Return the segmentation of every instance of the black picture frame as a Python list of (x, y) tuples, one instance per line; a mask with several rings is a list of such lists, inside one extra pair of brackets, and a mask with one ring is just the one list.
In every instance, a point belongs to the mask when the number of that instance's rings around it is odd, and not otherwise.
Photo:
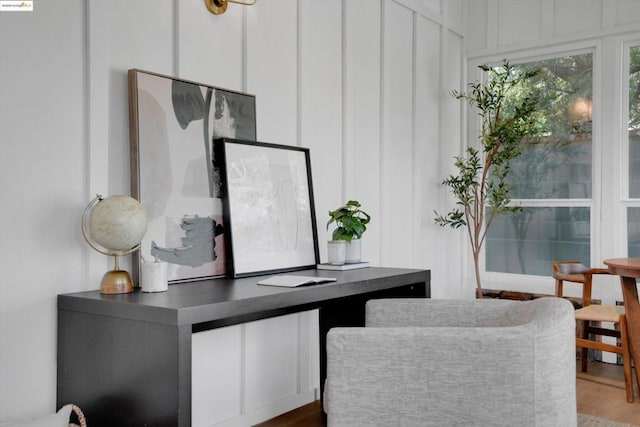
[(213, 142), (217, 157), (221, 160), (225, 238), (225, 244), (229, 254), (227, 258), (227, 276), (234, 278), (315, 268), (319, 261), (319, 254), (309, 148), (229, 138), (221, 138)]

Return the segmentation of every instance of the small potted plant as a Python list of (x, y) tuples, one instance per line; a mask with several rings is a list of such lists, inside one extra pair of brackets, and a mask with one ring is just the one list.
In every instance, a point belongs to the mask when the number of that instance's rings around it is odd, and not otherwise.
[(332, 241), (329, 242), (329, 252), (330, 256), (329, 263), (340, 264), (340, 259), (332, 259), (331, 254), (340, 254), (340, 245), (344, 245), (344, 262), (349, 263), (356, 263), (361, 261), (361, 237), (366, 230), (366, 226), (371, 219), (370, 215), (363, 211), (359, 202), (354, 200), (349, 200), (345, 205), (333, 211), (329, 211), (329, 215), (330, 219), (327, 223), (327, 230), (331, 224), (335, 223), (336, 227), (332, 234)]

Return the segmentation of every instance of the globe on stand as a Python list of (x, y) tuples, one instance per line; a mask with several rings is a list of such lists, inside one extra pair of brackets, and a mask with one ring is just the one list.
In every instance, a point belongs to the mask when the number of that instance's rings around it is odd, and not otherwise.
[(128, 196), (118, 195), (104, 198), (99, 194), (86, 206), (82, 219), (82, 231), (84, 239), (93, 249), (102, 254), (114, 257), (115, 263), (114, 270), (108, 271), (104, 276), (101, 283), (100, 294), (113, 294), (128, 293), (133, 291), (133, 283), (129, 274), (126, 270), (120, 270), (118, 258), (132, 253), (140, 248), (140, 243), (147, 229), (147, 215), (142, 205), (136, 200)]

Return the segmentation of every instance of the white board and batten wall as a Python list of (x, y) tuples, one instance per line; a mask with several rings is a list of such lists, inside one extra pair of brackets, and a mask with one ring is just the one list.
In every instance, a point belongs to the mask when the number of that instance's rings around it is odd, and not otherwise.
[[(215, 17), (207, 12), (201, 0), (35, 0), (34, 12), (0, 13), (0, 201), (0, 267), (4, 273), (0, 283), (0, 423), (55, 411), (56, 377), (56, 294), (96, 289), (108, 261), (88, 249), (81, 236), (79, 224), (84, 207), (95, 194), (128, 194), (130, 181), (127, 94), (127, 69), (138, 68), (256, 95), (258, 140), (310, 147), (321, 254), (326, 260), (326, 213), (351, 197), (360, 200), (374, 219), (364, 240), (364, 257), (374, 265), (433, 269), (434, 297), (457, 297), (464, 293), (457, 269), (444, 269), (444, 249), (459, 252), (458, 241), (433, 224), (433, 212), (446, 202), (438, 185), (461, 146), (461, 108), (447, 93), (463, 85), (464, 10), (462, 0), (259, 0), (254, 7), (230, 5), (225, 15)], [(249, 425), (319, 397), (317, 312), (308, 312), (205, 332), (194, 336), (194, 425)]]
[[(615, 80), (619, 44), (637, 35), (640, 16), (638, 0), (261, 0), (253, 7), (231, 5), (224, 16), (209, 15), (201, 0), (35, 0), (34, 12), (0, 14), (0, 271), (0, 423), (55, 410), (56, 294), (95, 289), (108, 263), (85, 246), (78, 226), (83, 208), (96, 193), (116, 194), (129, 192), (128, 127), (126, 70), (133, 67), (256, 94), (258, 140), (310, 147), (320, 240), (329, 237), (324, 228), (326, 212), (351, 197), (361, 201), (374, 218), (364, 242), (364, 256), (375, 265), (431, 268), (433, 297), (472, 296), (473, 286), (466, 286), (460, 270), (470, 272), (463, 235), (433, 226), (433, 211), (448, 204), (439, 182), (451, 169), (451, 158), (461, 152), (467, 135), (464, 112), (448, 93), (475, 78), (474, 66), (486, 58), (501, 58), (528, 49), (549, 50), (591, 43), (596, 48), (600, 77), (593, 91), (603, 96), (603, 135), (614, 135), (619, 118), (611, 115), (619, 101), (601, 83)], [(217, 408), (204, 425), (246, 425), (313, 398), (318, 387), (316, 314), (311, 312), (208, 332), (194, 340), (195, 380), (194, 404)], [(602, 206), (614, 206), (620, 183), (605, 175)], [(621, 240), (598, 240), (595, 258), (621, 251)], [(619, 211), (604, 209), (597, 223), (619, 223)], [(616, 162), (621, 152), (598, 147), (604, 162)], [(504, 288), (510, 283), (537, 284), (518, 277), (501, 284)]]
[[(459, 32), (448, 32), (439, 8), (428, 17), (419, 11), (426, 11), (424, 2), (415, 2), (417, 11), (411, 8), (411, 3), (336, 0), (291, 2), (284, 15), (267, 6), (246, 12), (246, 79), (243, 90), (257, 95), (258, 115), (258, 139), (303, 145), (311, 149), (315, 197), (322, 258), (326, 252), (323, 243), (329, 235), (324, 229), (326, 211), (349, 198), (359, 199), (375, 219), (366, 235), (364, 256), (375, 265), (430, 268), (429, 242), (441, 234), (421, 212), (426, 205), (430, 216), (437, 196), (439, 141), (442, 124), (438, 109), (442, 106), (441, 70), (443, 39), (455, 44), (451, 61), (457, 65), (453, 85), (460, 86), (462, 41)], [(309, 312), (206, 332), (194, 338), (194, 425), (248, 425), (319, 398), (317, 312)], [(459, 147), (460, 126), (451, 130), (455, 150)], [(225, 347), (222, 355), (214, 349)], [(461, 115), (456, 109), (455, 120)]]

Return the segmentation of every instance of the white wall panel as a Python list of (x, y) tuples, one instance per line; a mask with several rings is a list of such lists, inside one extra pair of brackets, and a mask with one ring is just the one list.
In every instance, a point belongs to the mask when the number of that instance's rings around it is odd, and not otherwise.
[(442, 3), (446, 2), (448, 0), (421, 0), (422, 4), (427, 8), (431, 10), (435, 13), (442, 13)]
[(384, 14), (383, 51), (383, 127), (382, 164), (381, 231), (382, 239), (381, 258), (386, 266), (411, 266), (411, 248), (412, 224), (414, 216), (413, 183), (413, 165), (411, 160), (413, 155), (413, 83), (414, 79), (413, 56), (413, 15), (410, 10), (391, 2), (385, 2)]
[(327, 213), (328, 209), (334, 209), (342, 204), (342, 180), (343, 160), (342, 131), (343, 122), (342, 109), (342, 2), (338, 0), (324, 0), (322, 1), (303, 1), (299, 3), (299, 72), (300, 86), (299, 90), (300, 144), (310, 148), (311, 154), (314, 189), (319, 235), (321, 253), (326, 262), (326, 241), (331, 235), (325, 231), (324, 225), (328, 219)]
[(208, 12), (203, 1), (199, 0), (181, 0), (176, 2), (177, 6), (178, 34), (177, 49), (178, 60), (177, 65), (179, 77), (227, 89), (243, 91), (244, 77), (243, 17), (244, 13), (256, 11), (247, 11), (245, 7), (232, 4), (228, 5), (227, 12), (221, 15), (214, 15)]
[[(414, 123), (415, 139), (414, 169), (417, 171), (414, 198), (420, 205), (420, 214), (416, 216), (414, 228), (422, 231), (414, 235), (412, 255), (414, 265), (432, 269), (432, 283), (437, 284), (443, 283), (445, 277), (443, 269), (438, 267), (445, 265), (443, 252), (444, 240), (439, 226), (434, 223), (434, 210), (441, 210), (440, 196), (442, 176), (440, 174), (440, 119), (441, 41), (440, 26), (429, 20), (420, 17), (416, 21), (416, 77), (415, 98), (415, 119)], [(442, 291), (442, 286), (434, 287), (434, 294)]]
[[(455, 172), (454, 163), (454, 157), (460, 155), (463, 150), (464, 123), (463, 118), (464, 104), (450, 95), (451, 90), (455, 89), (467, 91), (463, 84), (463, 73), (464, 65), (460, 53), (463, 47), (463, 41), (460, 36), (450, 31), (445, 31), (443, 35), (442, 78), (442, 97), (440, 101), (440, 106), (443, 117), (443, 123), (441, 132), (440, 157), (442, 161), (439, 170), (439, 175), (442, 179)], [(444, 274), (446, 278), (436, 286), (432, 286), (432, 295), (436, 298), (453, 298), (470, 297), (474, 295), (475, 283), (473, 276), (468, 274), (471, 265), (467, 262), (470, 250), (464, 229), (455, 230), (448, 228), (443, 228), (439, 231), (443, 236), (445, 244), (443, 252), (446, 258), (443, 264), (449, 267), (439, 273)], [(449, 192), (439, 194), (445, 199), (443, 212), (446, 212), (454, 206), (455, 201)], [(468, 269), (465, 275), (463, 269)]]
[(299, 390), (313, 390), (313, 399), (319, 398), (320, 384), (320, 351), (319, 328), (319, 310), (313, 310), (298, 314), (298, 344), (299, 352), (298, 365), (299, 379), (298, 377)]
[(257, 123), (258, 140), (291, 145), (301, 145), (297, 138), (297, 13), (298, 6), (296, 0), (271, 0), (257, 3), (248, 17), (247, 30), (247, 92), (256, 95)]
[[(89, 3), (89, 54), (91, 125), (90, 134), (91, 153), (100, 156), (92, 163), (99, 167), (98, 163), (108, 161), (108, 188), (91, 188), (97, 192), (112, 194), (130, 194), (127, 70), (131, 68), (140, 68), (163, 73), (171, 73), (173, 61), (173, 29), (172, 24), (173, 10), (170, 2), (156, 2), (151, 0), (131, 2), (98, 0)], [(96, 184), (105, 180), (95, 176)]]
[[(552, 17), (554, 25), (554, 36), (558, 36), (575, 33), (592, 31), (601, 27), (602, 23), (603, 7), (602, 0), (565, 0), (554, 2), (554, 12)], [(576, 19), (576, 13), (579, 13), (579, 19)]]
[(345, 37), (344, 68), (345, 76), (344, 93), (345, 119), (344, 124), (345, 146), (345, 181), (344, 186), (345, 200), (355, 199), (361, 202), (365, 211), (371, 215), (373, 220), (363, 238), (362, 257), (378, 266), (380, 255), (375, 249), (380, 247), (380, 231), (382, 225), (380, 221), (380, 190), (382, 182), (380, 164), (381, 130), (381, 94), (380, 90), (381, 74), (380, 60), (381, 56), (381, 1), (359, 0), (345, 3)]
[(615, 8), (616, 14), (616, 19), (615, 24), (618, 26), (640, 23), (640, 3), (636, 0), (616, 0), (614, 5), (610, 0), (601, 0), (603, 3), (603, 7), (607, 8)]
[(467, 49), (472, 50), (479, 50), (490, 46), (487, 37), (487, 10), (488, 4), (487, 0), (476, 0), (465, 3), (467, 4), (467, 17), (468, 15), (467, 29), (468, 33), (474, 34), (474, 37), (470, 37), (466, 39), (467, 45)]
[(273, 404), (286, 397), (296, 394), (298, 381), (297, 360), (298, 314), (293, 314), (250, 323), (246, 325), (246, 368), (245, 389), (247, 410), (249, 411)]
[(578, 40), (635, 31), (640, 20), (640, 3), (636, 0), (541, 0), (537, 1), (521, 0), (471, 0), (466, 2), (466, 13), (468, 21), (466, 34), (467, 50), (472, 56), (482, 55), (487, 56), (496, 51), (508, 51), (567, 42), (573, 40)]
[(537, 40), (541, 34), (542, 23), (540, 19), (541, 15), (542, 2), (538, 1), (522, 0), (499, 0), (498, 5), (498, 15), (499, 25), (497, 26), (498, 34), (498, 45), (518, 43)]
[(37, 2), (33, 12), (0, 12), (0, 270), (2, 274), (0, 281), (0, 424), (11, 419), (50, 412), (55, 409), (56, 383), (55, 369), (56, 353), (56, 294), (79, 289), (85, 280), (84, 245), (79, 227), (86, 192), (85, 163), (86, 99), (84, 65), (82, 58), (85, 37), (83, 19), (85, 11), (84, 1)]
[(293, 409), (314, 400), (319, 386), (317, 375), (319, 367), (315, 356), (319, 350), (317, 344), (317, 312), (313, 311), (273, 318), (194, 334), (192, 348), (192, 424), (196, 427), (214, 426), (229, 427), (252, 425)]
[(442, 2), (444, 12), (447, 18), (447, 23), (452, 29), (456, 30), (464, 28), (466, 15), (465, 16), (464, 5), (465, 4), (463, 0), (446, 0)]
[(242, 374), (244, 365), (243, 356), (244, 326), (240, 325), (211, 330), (194, 334), (192, 338), (192, 426), (197, 427), (212, 426), (233, 418), (240, 417), (243, 412), (243, 391)]

